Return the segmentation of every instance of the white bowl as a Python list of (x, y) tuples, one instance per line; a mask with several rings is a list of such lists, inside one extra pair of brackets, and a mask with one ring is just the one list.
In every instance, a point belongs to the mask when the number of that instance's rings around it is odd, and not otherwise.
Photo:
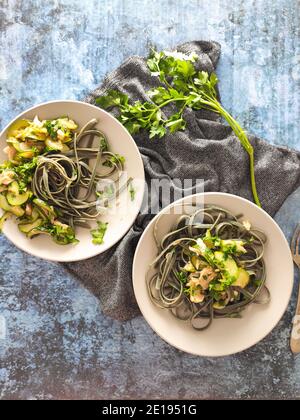
[[(148, 225), (139, 241), (135, 254), (133, 265), (133, 283), (135, 295), (141, 311), (146, 320), (155, 332), (168, 343), (181, 350), (195, 355), (212, 357), (228, 355), (242, 351), (254, 345), (264, 338), (277, 324), (286, 310), (292, 292), (293, 282), (293, 263), (288, 244), (281, 230), (274, 220), (264, 211), (251, 202), (238, 196), (222, 193), (203, 193), (177, 200), (176, 204), (183, 203), (188, 204), (196, 200), (202, 199), (204, 204), (215, 204), (231, 211), (235, 214), (243, 214), (245, 218), (251, 221), (252, 225), (264, 231), (267, 236), (267, 242), (264, 255), (267, 277), (266, 284), (270, 290), (271, 300), (269, 304), (265, 305), (250, 304), (242, 314), (242, 319), (215, 319), (210, 327), (202, 332), (194, 330), (188, 322), (179, 320), (172, 316), (168, 310), (158, 308), (150, 300), (146, 286), (145, 278), (149, 265), (154, 259), (157, 254), (157, 250), (153, 235), (153, 228), (158, 215)], [(164, 215), (159, 223), (160, 236), (169, 232), (178, 215), (170, 214), (170, 209), (174, 206), (174, 202), (159, 213)]]
[(98, 118), (97, 128), (101, 129), (107, 136), (111, 150), (125, 157), (125, 170), (132, 179), (136, 194), (134, 201), (129, 200), (129, 193), (123, 192), (119, 198), (117, 214), (108, 214), (100, 219), (109, 223), (102, 246), (92, 244), (91, 235), (88, 229), (77, 228), (76, 235), (80, 242), (76, 245), (59, 245), (54, 243), (50, 237), (42, 235), (29, 239), (19, 231), (16, 221), (12, 219), (5, 222), (3, 233), (19, 248), (33, 255), (44, 259), (64, 262), (81, 260), (92, 257), (107, 250), (123, 237), (133, 223), (140, 209), (143, 197), (144, 187), (144, 172), (142, 159), (136, 144), (126, 129), (112, 115), (97, 107), (80, 101), (51, 101), (33, 107), (17, 116), (0, 134), (0, 163), (8, 158), (2, 151), (6, 144), (6, 133), (9, 127), (14, 121), (24, 118), (32, 119), (36, 114), (41, 119), (50, 119), (63, 115), (67, 115), (78, 123), (80, 127), (93, 118)]

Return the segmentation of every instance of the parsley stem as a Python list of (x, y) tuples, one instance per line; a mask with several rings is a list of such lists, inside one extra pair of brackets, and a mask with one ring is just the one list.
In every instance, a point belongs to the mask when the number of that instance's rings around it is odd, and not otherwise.
[(200, 103), (206, 105), (210, 108), (215, 112), (219, 113), (228, 123), (246, 151), (249, 155), (250, 175), (250, 179), (253, 197), (256, 204), (261, 208), (261, 204), (258, 196), (255, 177), (254, 158), (254, 150), (245, 132), (240, 125), (221, 105), (217, 99), (212, 98), (204, 92), (203, 92), (201, 97), (205, 97), (207, 100), (200, 99)]
[(250, 177), (252, 189), (252, 192), (255, 203), (260, 207), (262, 207), (258, 196), (256, 185), (255, 177), (254, 162), (254, 152), (252, 149), (252, 153), (249, 153), (250, 169)]
[(179, 101), (186, 101), (187, 98), (185, 97), (180, 97), (176, 98), (172, 98), (167, 100), (161, 104), (157, 106), (157, 109), (159, 109), (172, 102)]
[(250, 177), (252, 192), (253, 197), (256, 204), (261, 208), (261, 204), (258, 196), (255, 177), (254, 160), (254, 150), (246, 134), (237, 121), (233, 119), (231, 115), (219, 104), (219, 112), (222, 117), (226, 120), (240, 141), (242, 145), (247, 152), (249, 156), (250, 172)]
[(148, 117), (148, 118), (146, 119), (151, 120), (152, 117), (157, 111), (158, 110), (170, 103), (172, 102), (179, 101), (186, 101), (186, 99), (185, 97), (181, 97), (179, 98), (173, 98), (169, 99), (162, 103), (163, 104), (157, 105), (155, 103), (155, 108)]
[[(172, 89), (172, 86), (171, 85), (164, 76), (160, 76), (161, 81), (168, 87), (166, 88)], [(157, 66), (159, 70), (160, 71), (159, 67)]]

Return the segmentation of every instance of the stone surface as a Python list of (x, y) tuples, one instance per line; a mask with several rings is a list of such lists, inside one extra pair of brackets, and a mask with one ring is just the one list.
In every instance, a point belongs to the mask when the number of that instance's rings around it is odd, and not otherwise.
[[(151, 44), (163, 49), (191, 39), (213, 39), (222, 43), (222, 54), (218, 70), (222, 100), (245, 127), (274, 143), (300, 148), (299, 130), (300, 38), (299, 2), (295, 0), (220, 0), (216, 1), (138, 0), (48, 0), (0, 0), (0, 124), (2, 128), (19, 112), (36, 103), (57, 98), (80, 99), (100, 82), (106, 73), (132, 54), (146, 54)], [(199, 358), (177, 351), (161, 340), (140, 317), (125, 323), (116, 322), (103, 316), (96, 299), (59, 265), (39, 260), (18, 250), (5, 239), (0, 237), (0, 399), (19, 398), (33, 399), (42, 398), (233, 398), (300, 398), (300, 358), (291, 355), (288, 346), (291, 321), (295, 309), (296, 289), (286, 314), (271, 334), (258, 345), (238, 355), (217, 359)], [(276, 217), (288, 238), (298, 220), (300, 197), (299, 189), (287, 201)]]

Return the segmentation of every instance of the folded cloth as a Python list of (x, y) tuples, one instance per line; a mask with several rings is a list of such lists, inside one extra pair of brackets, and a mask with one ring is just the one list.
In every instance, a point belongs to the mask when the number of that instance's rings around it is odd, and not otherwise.
[[(144, 132), (133, 135), (142, 155), (147, 184), (154, 178), (167, 179), (172, 185), (172, 179), (204, 179), (204, 191), (220, 191), (235, 194), (252, 200), (249, 173), (249, 161), (248, 156), (230, 128), (213, 113), (208, 111), (194, 111), (188, 108), (185, 112), (185, 118), (187, 122), (185, 131), (168, 134), (162, 139), (149, 140), (148, 134)], [(83, 261), (65, 264), (68, 270), (75, 274), (82, 283), (91, 290), (100, 301), (104, 313), (114, 319), (127, 320), (137, 316), (139, 312), (132, 288), (132, 263), (135, 249), (140, 236), (152, 216), (140, 214), (132, 227), (119, 243), (101, 255)], [(300, 164), (300, 153), (286, 148), (273, 146), (252, 135), (248, 135), (255, 151), (255, 170), (258, 193), (263, 207), (270, 215), (274, 215), (289, 194), (299, 186)], [(93, 105), (96, 97), (104, 94), (111, 89), (116, 89), (128, 95), (131, 100), (148, 100), (147, 90), (159, 85), (158, 78), (152, 76), (146, 65), (146, 59), (139, 57), (131, 57), (116, 70), (109, 74), (101, 86), (92, 92), (85, 100)], [(209, 72), (214, 71), (220, 54), (220, 46), (217, 42), (197, 41), (186, 43), (177, 47), (177, 50), (185, 53), (196, 52), (199, 57), (198, 65), (200, 69)], [(158, 197), (161, 207), (164, 205), (162, 197)], [(191, 188), (190, 193), (196, 192)]]

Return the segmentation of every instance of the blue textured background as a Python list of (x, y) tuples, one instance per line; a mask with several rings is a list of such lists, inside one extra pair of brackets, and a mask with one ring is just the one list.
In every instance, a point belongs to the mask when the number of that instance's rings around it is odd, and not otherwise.
[[(47, 0), (0, 0), (0, 124), (2, 128), (12, 117), (33, 104), (52, 99), (81, 99), (102, 80), (104, 75), (132, 54), (145, 55), (152, 44), (162, 49), (192, 39), (213, 39), (222, 43), (222, 54), (218, 70), (223, 103), (245, 127), (273, 143), (286, 145), (300, 149), (299, 131), (300, 127), (299, 97), (300, 71), (299, 0), (198, 0)], [(0, 242), (0, 322), (6, 322), (6, 336), (0, 339), (0, 398), (218, 398), (269, 398), (300, 397), (300, 358), (291, 355), (288, 345), (291, 321), (295, 308), (296, 289), (287, 312), (281, 322), (269, 336), (255, 347), (238, 355), (219, 359), (204, 359), (182, 353), (172, 348), (156, 336), (141, 317), (125, 324), (103, 317), (96, 299), (58, 265), (38, 260), (16, 249), (2, 236)], [(300, 189), (289, 198), (276, 217), (288, 238), (299, 217)]]

